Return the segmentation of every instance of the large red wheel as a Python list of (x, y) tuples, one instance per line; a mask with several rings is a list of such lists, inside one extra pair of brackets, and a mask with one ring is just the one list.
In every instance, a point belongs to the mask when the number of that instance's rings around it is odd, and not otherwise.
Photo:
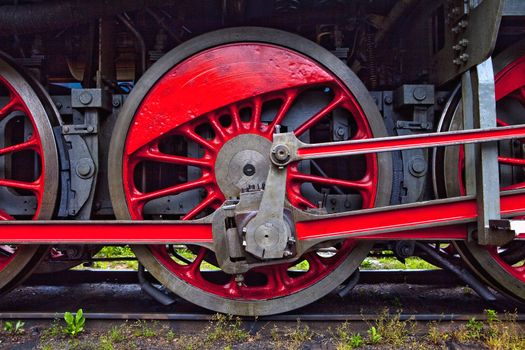
[[(29, 219), (51, 219), (54, 208), (58, 186), (58, 157), (48, 114), (54, 110), (43, 96), (43, 90), (12, 65), (9, 59), (0, 54), (0, 220)], [(48, 247), (33, 245), (0, 245), (0, 292), (5, 292), (20, 282), (31, 273), (46, 252)]]
[[(229, 197), (238, 197), (241, 189), (260, 186), (265, 180), (270, 166), (269, 155), (273, 133), (278, 125), (283, 130), (292, 131), (305, 142), (321, 142), (334, 141), (334, 134), (342, 139), (359, 139), (384, 136), (385, 130), (380, 114), (364, 86), (344, 64), (322, 48), (300, 37), (280, 31), (258, 28), (236, 28), (209, 33), (184, 44), (169, 53), (146, 73), (131, 93), (119, 117), (110, 149), (109, 176), (112, 200), (117, 217), (123, 219), (153, 219), (155, 215), (148, 215), (148, 205), (175, 196), (197, 197), (198, 201), (180, 217), (185, 220), (196, 219), (212, 213)], [(206, 269), (218, 270), (212, 251), (202, 247), (142, 246), (133, 248), (139, 259), (156, 278), (170, 289), (191, 302), (216, 311), (244, 315), (263, 315), (283, 312), (303, 306), (327, 294), (351, 275), (369, 252), (370, 244), (349, 240), (333, 242), (308, 252), (298, 261), (301, 271), (291, 271), (293, 266), (284, 263), (255, 268), (240, 278), (220, 272), (206, 273)], [(369, 155), (334, 160), (322, 159), (314, 164), (307, 162), (290, 165), (287, 177), (287, 200), (298, 209), (316, 208), (324, 193), (334, 191), (347, 199), (347, 210), (388, 204), (391, 185), (391, 162), (388, 155)], [(341, 130), (333, 130), (335, 118)]]
[[(455, 245), (461, 256), (474, 271), (488, 283), (497, 289), (517, 299), (525, 300), (525, 243), (518, 241), (514, 241), (502, 247), (478, 245), (474, 242), (456, 242)], [(499, 55), (494, 59), (495, 81), (497, 108), (497, 125), (501, 126), (521, 124), (525, 121), (525, 40), (512, 46)], [(499, 142), (500, 186), (502, 191), (525, 188), (525, 162), (523, 140)], [(436, 154), (442, 165), (443, 172), (436, 174), (439, 178), (435, 186), (442, 195), (451, 197), (465, 194), (464, 175), (464, 153), (462, 147), (447, 147), (444, 152)], [(461, 98), (458, 93), (453, 98), (441, 126), (441, 130), (457, 130), (463, 128), (462, 119)]]

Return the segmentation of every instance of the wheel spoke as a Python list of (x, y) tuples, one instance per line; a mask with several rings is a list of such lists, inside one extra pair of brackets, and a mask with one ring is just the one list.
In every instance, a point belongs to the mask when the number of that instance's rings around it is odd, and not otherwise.
[(38, 143), (36, 139), (37, 138), (31, 138), (31, 139), (23, 143), (15, 145), (10, 146), (0, 149), (0, 156), (2, 156), (10, 153), (23, 151), (26, 150), (37, 150)]
[(199, 276), (201, 274), (200, 269), (201, 264), (203, 261), (206, 255), (207, 251), (207, 249), (203, 247), (200, 247), (198, 252), (194, 260), (188, 265), (184, 266), (185, 272), (185, 273), (189, 278), (196, 279), (200, 279), (203, 277)]
[(201, 212), (206, 209), (212, 206), (212, 205), (220, 200), (220, 197), (216, 194), (211, 194), (213, 195), (208, 195), (204, 200), (195, 207), (182, 218), (182, 220), (190, 220), (192, 219)]
[(261, 118), (262, 108), (262, 101), (260, 97), (255, 97), (253, 100), (253, 104), (252, 117), (251, 124), (250, 128), (254, 131), (256, 132), (260, 131)]
[(311, 202), (299, 194), (294, 191), (288, 191), (287, 195), (289, 200), (294, 206), (299, 207), (312, 208), (316, 208), (316, 205), (315, 205)]
[(238, 132), (242, 130), (243, 129), (239, 111), (238, 107), (235, 105), (231, 105), (229, 109), (230, 109), (230, 111), (232, 122), (232, 126), (235, 132)]
[(300, 173), (290, 173), (293, 180), (300, 182), (308, 182), (331, 186), (344, 187), (355, 189), (360, 191), (369, 192), (372, 190), (372, 181), (368, 180), (354, 181), (348, 180), (344, 180), (333, 178), (328, 178), (319, 176)]
[(203, 168), (210, 168), (214, 166), (211, 161), (207, 159), (201, 158), (193, 158), (163, 153), (158, 150), (149, 148), (139, 151), (136, 155), (137, 157), (143, 160), (153, 161), (157, 162), (190, 166), (193, 166)]
[(508, 165), (519, 166), (525, 166), (525, 159), (516, 158), (510, 157), (505, 157), (499, 156), (498, 159), (499, 163)]
[(203, 137), (199, 135), (194, 131), (192, 127), (188, 126), (185, 126), (181, 128), (184, 133), (184, 136), (188, 137), (191, 140), (213, 152), (217, 151), (216, 150), (216, 147), (211, 143)]
[(37, 180), (33, 182), (27, 182), (15, 180), (7, 179), (0, 179), (0, 186), (14, 188), (22, 190), (28, 190), (36, 193), (40, 191), (41, 187), (40, 181), (38, 180)]
[(12, 97), (6, 105), (0, 109), (0, 119), (4, 118), (6, 116), (15, 110), (15, 108), (19, 103), (18, 99), (13, 97)]
[(269, 126), (267, 132), (268, 133), (270, 134), (274, 132), (275, 126), (280, 124), (284, 119), (286, 115), (290, 109), (298, 93), (296, 90), (292, 90), (287, 92), (286, 96), (275, 117)]
[(163, 189), (135, 196), (131, 198), (132, 201), (138, 203), (142, 203), (158, 198), (176, 194), (203, 187), (210, 183), (210, 179), (202, 178), (201, 179), (185, 183), (180, 184)]
[(320, 257), (314, 252), (312, 252), (307, 254), (306, 259), (309, 264), (309, 272), (316, 274), (320, 271), (322, 271), (325, 266), (326, 266), (322, 261)]
[(323, 108), (313, 116), (306, 121), (300, 126), (294, 130), (295, 136), (299, 136), (316, 124), (329, 113), (339, 106), (342, 103), (347, 99), (344, 95), (337, 95), (328, 105)]
[(7, 213), (0, 209), (0, 220), (13, 220), (13, 217), (11, 216)]
[(224, 129), (223, 128), (220, 124), (215, 116), (209, 118), (209, 121), (216, 135), (217, 136), (221, 139), (219, 140), (224, 140), (228, 137), (227, 136)]

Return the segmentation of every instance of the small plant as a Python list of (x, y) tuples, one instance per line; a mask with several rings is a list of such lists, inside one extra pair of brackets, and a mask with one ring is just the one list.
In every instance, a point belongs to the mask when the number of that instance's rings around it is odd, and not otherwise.
[(468, 333), (469, 338), (473, 340), (478, 340), (481, 338), (483, 330), (483, 323), (479, 321), (475, 321), (477, 320), (475, 318), (471, 318), (467, 323), (466, 325), (466, 329)]
[(114, 346), (109, 336), (102, 336), (100, 340), (98, 348), (101, 350), (114, 350)]
[(368, 334), (368, 339), (371, 344), (376, 344), (380, 342), (382, 338), (381, 334), (379, 334), (379, 333), (375, 326), (370, 327), (367, 332)]
[(60, 320), (56, 317), (51, 325), (51, 327), (43, 330), (41, 334), (41, 338), (44, 340), (55, 339), (60, 336), (62, 336), (65, 334), (65, 330), (63, 326), (60, 324)]
[(212, 319), (207, 329), (207, 342), (225, 341), (226, 343), (231, 344), (244, 341), (248, 339), (249, 335), (247, 331), (243, 329), (241, 319), (230, 315), (226, 316), (227, 315), (216, 314)]
[(364, 341), (362, 337), (359, 333), (356, 333), (351, 335), (348, 343), (349, 344), (351, 348), (357, 348), (362, 346), (364, 342)]
[(72, 337), (76, 336), (84, 330), (85, 320), (82, 309), (77, 310), (75, 317), (71, 312), (66, 312), (64, 315), (64, 319), (67, 325), (64, 332)]
[(125, 340), (125, 336), (124, 335), (119, 327), (115, 326), (110, 329), (108, 336), (109, 340), (110, 340), (117, 343), (121, 342)]
[(20, 334), (24, 332), (26, 330), (23, 328), (25, 324), (26, 323), (20, 320), (18, 320), (14, 323), (10, 321), (6, 321), (3, 326), (3, 330), (6, 332), (14, 334)]
[(413, 329), (415, 325), (411, 320), (401, 321), (400, 314), (392, 315), (389, 314), (388, 309), (384, 309), (381, 313), (379, 317), (376, 322), (377, 333), (381, 335), (383, 341), (390, 345), (395, 347), (399, 347), (405, 343), (408, 339), (409, 334)]
[(487, 322), (490, 324), (500, 321), (498, 315), (496, 311), (492, 309), (486, 309), (484, 310), (487, 320)]
[(438, 345), (449, 340), (449, 334), (440, 330), (437, 323), (433, 321), (434, 322), (430, 322), (427, 336), (430, 342), (436, 345)]
[(346, 322), (339, 326), (336, 330), (337, 340), (338, 338), (337, 349), (340, 350), (348, 350), (357, 348), (363, 345), (364, 341), (362, 337), (359, 333), (351, 333), (350, 325)]
[(288, 334), (288, 336), (291, 340), (294, 343), (301, 344), (312, 339), (314, 334), (313, 333), (310, 329), (308, 325), (301, 325), (301, 321), (297, 321), (297, 324), (295, 328), (291, 330)]
[(174, 331), (171, 329), (169, 330), (168, 331), (166, 335), (166, 339), (170, 342), (171, 342), (175, 339), (176, 335)]

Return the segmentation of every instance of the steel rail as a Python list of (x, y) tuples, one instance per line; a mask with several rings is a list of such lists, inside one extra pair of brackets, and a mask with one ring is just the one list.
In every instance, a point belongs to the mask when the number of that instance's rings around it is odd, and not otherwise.
[[(318, 321), (326, 322), (328, 321), (339, 322), (343, 321), (360, 322), (374, 321), (378, 319), (379, 314), (341, 313), (294, 313), (292, 314), (286, 314), (256, 317), (240, 317), (240, 319), (246, 322), (264, 322), (268, 321), (279, 322)], [(170, 321), (212, 321), (216, 316), (210, 313), (130, 313), (124, 312), (120, 313), (116, 312), (84, 312), (85, 319), (98, 320), (147, 320)], [(448, 321), (467, 322), (473, 318), (480, 321), (486, 321), (488, 317), (484, 314), (456, 313), (450, 313), (446, 314), (440, 313), (426, 313), (422, 314), (414, 313), (389, 314), (401, 321), (416, 321), (420, 322), (439, 321)], [(64, 312), (0, 312), (0, 319), (39, 320), (46, 319), (51, 320), (64, 318)], [(515, 320), (519, 322), (525, 321), (525, 314), (517, 314)]]

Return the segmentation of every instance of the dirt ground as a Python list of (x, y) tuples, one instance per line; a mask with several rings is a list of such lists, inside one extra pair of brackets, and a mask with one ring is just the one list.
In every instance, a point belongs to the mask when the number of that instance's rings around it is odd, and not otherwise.
[(525, 349), (525, 341), (523, 325), (512, 320), (512, 315), (496, 315), (494, 319), (481, 321), (429, 323), (402, 321), (394, 314), (384, 312), (375, 321), (359, 322), (285, 322), (245, 321), (222, 315), (216, 315), (213, 320), (208, 322), (168, 321), (108, 321), (86, 320), (85, 329), (76, 336), (71, 336), (66, 330), (66, 321), (57, 319), (53, 321), (26, 321), (19, 331), (7, 331), (3, 322), (3, 329), (0, 333), (0, 349), (22, 350), (27, 349), (59, 350), (74, 349), (106, 350), (117, 349), (181, 349), (188, 350), (221, 349), (331, 349), (341, 350), (358, 349)]

